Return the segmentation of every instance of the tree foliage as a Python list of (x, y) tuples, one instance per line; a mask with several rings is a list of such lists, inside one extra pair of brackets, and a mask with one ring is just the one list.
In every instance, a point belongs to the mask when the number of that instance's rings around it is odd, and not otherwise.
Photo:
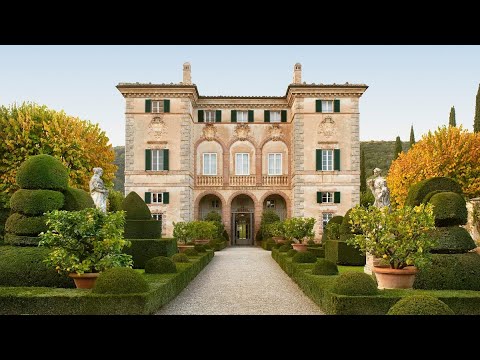
[(415, 142), (415, 137), (414, 132), (413, 125), (411, 125), (410, 136), (410, 147), (411, 147), (415, 144), (416, 140)]
[(452, 106), (450, 111), (449, 120), (449, 126), (451, 126), (455, 127), (456, 125), (456, 117), (455, 110), (454, 106)]
[(48, 154), (59, 159), (68, 169), (70, 186), (87, 190), (93, 167), (102, 167), (104, 171), (103, 178), (107, 185), (111, 186), (116, 167), (112, 162), (114, 158), (114, 152), (104, 131), (100, 129), (98, 125), (66, 114), (62, 111), (56, 111), (34, 103), (24, 103), (20, 105), (0, 106), (0, 190), (11, 194), (18, 188), (15, 182), (17, 170), (22, 162), (31, 155)]
[(387, 179), (390, 190), (392, 204), (403, 205), (410, 187), (422, 180), (438, 176), (442, 176), (451, 178), (459, 183), (467, 197), (476, 197), (480, 195), (480, 150), (480, 133), (472, 133), (465, 130), (461, 127), (448, 127), (444, 126), (423, 136), (421, 140), (411, 149), (407, 153), (403, 153), (392, 163)]
[(474, 120), (474, 132), (476, 133), (480, 132), (480, 83), (479, 86), (476, 97), (475, 117)]
[(365, 154), (363, 149), (361, 150), (360, 161), (360, 189), (361, 193), (365, 192), (367, 190), (366, 179), (365, 157)]
[(394, 156), (393, 158), (394, 160), (398, 158), (399, 154), (402, 153), (403, 149), (402, 148), (402, 143), (400, 137), (401, 136), (397, 136), (396, 138), (395, 147)]

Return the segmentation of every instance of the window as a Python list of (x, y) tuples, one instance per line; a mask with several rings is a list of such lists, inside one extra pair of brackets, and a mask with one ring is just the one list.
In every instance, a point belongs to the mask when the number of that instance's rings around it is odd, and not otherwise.
[(163, 193), (152, 193), (151, 196), (151, 203), (163, 203)]
[(327, 171), (333, 171), (333, 150), (323, 150), (322, 153), (322, 170)]
[(153, 219), (161, 222), (162, 220), (162, 214), (158, 213), (154, 213), (153, 215), (152, 213), (152, 217)]
[(323, 228), (324, 230), (328, 222), (332, 219), (333, 215), (333, 213), (322, 213), (322, 222)]
[(332, 113), (333, 111), (333, 100), (322, 100), (322, 112), (327, 113)]
[(239, 122), (243, 123), (248, 122), (248, 111), (237, 111), (236, 114), (237, 118), (237, 122)]
[(152, 164), (151, 169), (155, 171), (164, 170), (165, 170), (164, 167), (165, 162), (164, 159), (164, 150), (151, 150), (152, 154)]
[(164, 112), (164, 102), (163, 100), (159, 100), (157, 101), (152, 101), (152, 113), (160, 113)]
[(236, 175), (250, 175), (249, 168), (249, 154), (247, 153), (237, 153), (236, 156)]
[(217, 175), (217, 154), (215, 153), (204, 153), (203, 156), (203, 175)]
[(268, 154), (268, 175), (282, 175), (282, 154), (280, 153), (272, 153)]
[(267, 200), (266, 203), (266, 208), (269, 209), (275, 209), (275, 200)]
[(214, 111), (204, 111), (204, 118), (205, 122), (210, 123), (216, 122), (215, 121), (215, 116), (216, 112)]
[(279, 111), (270, 111), (270, 122), (281, 122), (281, 112)]
[(212, 208), (218, 208), (220, 207), (220, 203), (218, 199), (214, 200), (212, 200)]
[(332, 192), (323, 192), (322, 195), (322, 203), (333, 203), (334, 201), (334, 193)]

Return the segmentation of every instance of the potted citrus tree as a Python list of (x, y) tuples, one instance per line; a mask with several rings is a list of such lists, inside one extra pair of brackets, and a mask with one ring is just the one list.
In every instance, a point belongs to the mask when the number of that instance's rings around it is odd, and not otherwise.
[[(173, 230), (173, 237), (177, 239), (177, 246), (180, 253), (184, 252), (189, 248), (193, 249), (194, 245), (192, 242), (194, 230), (194, 226), (193, 222), (173, 222), (174, 229)], [(183, 242), (183, 245), (178, 244), (179, 241)]]
[(283, 221), (276, 221), (276, 222), (269, 224), (266, 225), (266, 232), (269, 236), (273, 240), (278, 244), (285, 243), (286, 240), (284, 236), (285, 232), (284, 229), (284, 225)]
[(293, 241), (292, 247), (299, 252), (307, 252), (307, 240), (313, 240), (314, 236), (314, 230), (315, 218), (290, 218), (283, 221), (283, 230), (285, 238), (290, 241)]
[(95, 208), (89, 208), (79, 211), (62, 211), (56, 210), (46, 214), (48, 231), (39, 235), (40, 239), (39, 246), (44, 246), (52, 249), (44, 262), (53, 267), (57, 272), (65, 274), (74, 279), (77, 288), (92, 288), (100, 272), (113, 267), (131, 267), (133, 263), (131, 255), (123, 254), (123, 247), (131, 245), (128, 240), (123, 239), (125, 216), (125, 211), (105, 213)]
[(193, 237), (195, 244), (207, 244), (214, 238), (217, 231), (217, 227), (213, 221), (194, 221), (191, 223), (193, 227)]
[(412, 288), (418, 268), (424, 266), (430, 262), (430, 251), (435, 244), (433, 238), (428, 236), (428, 232), (434, 229), (435, 225), (432, 204), (423, 204), (412, 208), (408, 206), (402, 208), (390, 209), (386, 207), (380, 208), (371, 206), (367, 209), (357, 206), (350, 212), (350, 221), (352, 225), (352, 231), (361, 230), (362, 234), (357, 234), (353, 237), (347, 239), (347, 243), (359, 248), (363, 253), (368, 252), (385, 264), (375, 263), (373, 269), (380, 289)]

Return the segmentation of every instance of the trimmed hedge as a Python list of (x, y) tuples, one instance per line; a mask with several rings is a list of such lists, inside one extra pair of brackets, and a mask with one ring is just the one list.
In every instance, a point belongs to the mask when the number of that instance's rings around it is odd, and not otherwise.
[(348, 272), (342, 274), (338, 276), (332, 288), (332, 292), (341, 295), (355, 296), (374, 295), (378, 293), (377, 285), (371, 276), (365, 273), (355, 272)]
[(64, 196), (61, 192), (50, 190), (38, 190), (18, 189), (12, 196), (10, 200), (10, 205), (13, 212), (34, 216), (42, 215), (46, 212), (61, 209), (64, 204)]
[(126, 220), (125, 225), (124, 238), (129, 239), (160, 239), (162, 230), (161, 222), (151, 218), (147, 220)]
[(312, 253), (318, 258), (324, 258), (325, 256), (325, 248), (323, 247), (309, 247), (311, 246), (307, 247), (307, 251), (308, 251)]
[(264, 250), (271, 251), (274, 245), (276, 245), (275, 241), (273, 240), (263, 240), (261, 244), (261, 245)]
[(211, 246), (212, 250), (216, 251), (220, 251), (227, 247), (228, 243), (227, 241), (221, 241), (219, 242), (217, 241), (213, 243), (212, 242), (208, 244)]
[(73, 188), (70, 187), (63, 191), (65, 198), (64, 204), (62, 209), (69, 211), (79, 211), (88, 208), (94, 208), (95, 206), (91, 195), (87, 192), (81, 189)]
[(170, 258), (161, 256), (158, 256), (147, 261), (145, 265), (145, 273), (155, 274), (173, 273), (177, 272), (177, 270), (175, 264)]
[(427, 204), (433, 196), (439, 193), (446, 192), (448, 191), (444, 190), (436, 190), (427, 194), (422, 201), (423, 204)]
[(53, 268), (47, 267), (43, 261), (49, 253), (49, 249), (34, 247), (0, 246), (0, 286), (34, 287), (32, 286), (43, 287), (63, 287), (70, 288), (75, 287), (72, 279), (64, 275), (58, 274)]
[(330, 261), (323, 259), (318, 259), (316, 263), (314, 268), (312, 270), (312, 274), (315, 275), (338, 275), (338, 268), (336, 264)]
[(187, 249), (186, 249), (183, 253), (188, 256), (191, 257), (197, 256), (199, 255), (197, 251), (195, 249), (189, 248)]
[(3, 238), (5, 233), (5, 223), (8, 218), (10, 215), (10, 209), (0, 208), (0, 246), (3, 242)]
[(27, 189), (41, 189), (64, 190), (68, 188), (68, 173), (66, 167), (57, 159), (49, 155), (43, 154), (30, 157), (22, 163), (17, 172), (16, 181), (20, 188)]
[(442, 192), (436, 194), (430, 199), (430, 203), (434, 205), (433, 211), (435, 218), (435, 224), (437, 227), (441, 227), (457, 225), (463, 225), (467, 223), (467, 218), (468, 214), (465, 199), (459, 194), (452, 192)]
[(461, 187), (455, 180), (445, 177), (435, 177), (428, 179), (424, 180), (410, 187), (407, 197), (405, 201), (405, 205), (411, 206), (415, 206), (420, 205), (425, 197), (430, 193), (434, 191), (442, 190), (456, 193), (462, 195), (463, 193)]
[(4, 243), (9, 245), (22, 246), (37, 246), (40, 240), (40, 238), (36, 236), (18, 235), (12, 234), (7, 232), (4, 236)]
[(324, 247), (325, 251), (325, 259), (339, 265), (345, 265), (358, 266), (365, 265), (366, 261), (366, 256), (362, 254), (359, 250), (352, 245), (350, 245), (343, 241), (338, 241), (330, 240), (325, 243)]
[(27, 216), (17, 213), (13, 213), (7, 220), (5, 225), (5, 229), (7, 233), (18, 235), (31, 235), (35, 236), (42, 232), (46, 232), (48, 229), (45, 216), (39, 216), (31, 217)]
[(406, 297), (400, 300), (391, 307), (386, 315), (454, 315), (454, 312), (445, 303), (434, 297), (426, 295), (415, 295)]
[(312, 253), (307, 251), (308, 252), (298, 252), (293, 256), (292, 261), (292, 262), (297, 263), (315, 263), (317, 260), (316, 256)]
[(134, 264), (133, 268), (144, 268), (146, 262), (152, 258), (159, 256), (164, 256), (169, 257), (177, 253), (177, 244), (176, 239), (129, 239), (131, 242), (131, 246), (127, 248), (124, 248), (124, 253), (131, 255), (133, 259)]
[(117, 267), (119, 268), (112, 268), (102, 272), (96, 281), (95, 286), (92, 290), (93, 293), (98, 294), (126, 294), (143, 293), (149, 291), (149, 286), (144, 277), (138, 272), (130, 268)]
[(287, 252), (286, 256), (289, 257), (293, 257), (296, 253), (297, 255), (297, 250), (293, 249), (291, 249)]
[(152, 219), (151, 213), (148, 207), (142, 198), (135, 192), (131, 191), (125, 198), (122, 203), (122, 210), (126, 211), (126, 220), (147, 220)]
[(449, 254), (458, 253), (465, 253), (477, 247), (474, 241), (471, 236), (465, 228), (457, 226), (452, 227), (443, 227), (437, 228), (429, 232), (429, 236), (434, 238), (436, 242), (435, 247), (431, 251), (431, 253)]
[(293, 248), (291, 244), (284, 244), (282, 245), (278, 248), (280, 252), (287, 252), (291, 249)]
[(202, 253), (206, 252), (206, 249), (204, 245), (202, 244), (196, 244), (195, 243), (194, 248), (198, 253)]
[(480, 291), (480, 255), (473, 253), (466, 253), (464, 254), (432, 254), (432, 262), (429, 266), (419, 270), (416, 276), (414, 286), (415, 289), (453, 290), (473, 290)]
[(175, 254), (171, 257), (173, 262), (180, 263), (186, 263), (190, 262), (190, 260), (188, 256), (186, 254), (182, 253), (178, 253), (176, 254)]

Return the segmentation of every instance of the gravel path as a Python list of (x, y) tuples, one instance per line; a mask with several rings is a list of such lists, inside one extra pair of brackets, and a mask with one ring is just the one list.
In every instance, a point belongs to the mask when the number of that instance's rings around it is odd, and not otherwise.
[(247, 315), (266, 314), (285, 315), (296, 314), (301, 315), (314, 314), (321, 315), (321, 311), (284, 272), (272, 258), (270, 252), (257, 247), (230, 247), (216, 253), (209, 265), (172, 301), (160, 309), (157, 315), (175, 315), (179, 314), (212, 315), (242, 314)]

